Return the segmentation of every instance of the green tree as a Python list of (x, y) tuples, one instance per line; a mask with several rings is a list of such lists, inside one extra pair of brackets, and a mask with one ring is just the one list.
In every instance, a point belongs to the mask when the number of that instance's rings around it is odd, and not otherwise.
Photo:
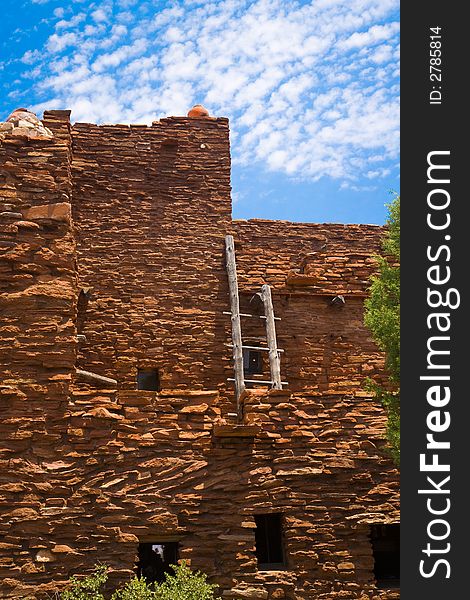
[(388, 417), (387, 428), (387, 437), (391, 453), (398, 465), (400, 461), (400, 391), (399, 387), (400, 375), (400, 197), (396, 196), (388, 206), (389, 213), (387, 222), (388, 232), (383, 244), (384, 255), (376, 257), (378, 264), (378, 274), (371, 277), (370, 295), (365, 304), (365, 325), (370, 329), (375, 340), (380, 348), (385, 352), (389, 383), (386, 387), (380, 385), (376, 382), (369, 380), (368, 387), (373, 390), (376, 396), (386, 408)]

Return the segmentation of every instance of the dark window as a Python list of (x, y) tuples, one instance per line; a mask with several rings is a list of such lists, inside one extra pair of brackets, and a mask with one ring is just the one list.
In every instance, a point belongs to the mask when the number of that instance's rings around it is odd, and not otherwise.
[(141, 390), (156, 391), (160, 391), (160, 381), (159, 374), (157, 369), (138, 369), (137, 378), (137, 389)]
[(381, 588), (394, 588), (399, 587), (400, 581), (400, 524), (375, 524), (371, 526), (371, 540), (374, 559), (374, 575), (377, 582), (377, 586)]
[(282, 539), (282, 514), (268, 514), (266, 515), (255, 515), (255, 521), (256, 527), (255, 534), (256, 554), (259, 568), (265, 570), (281, 568), (285, 566)]
[(263, 372), (262, 365), (263, 367), (261, 351), (252, 350), (248, 349), (243, 349), (244, 370), (244, 374), (249, 375), (262, 374)]
[(161, 582), (165, 579), (164, 574), (173, 572), (170, 565), (176, 565), (178, 558), (178, 542), (162, 542), (157, 541), (146, 543), (140, 543), (138, 549), (138, 556), (139, 560), (137, 566), (137, 575), (146, 579), (148, 583), (157, 582)]

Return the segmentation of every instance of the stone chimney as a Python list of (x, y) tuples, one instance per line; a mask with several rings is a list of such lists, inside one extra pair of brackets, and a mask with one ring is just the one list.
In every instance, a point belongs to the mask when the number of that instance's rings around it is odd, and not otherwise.
[(53, 138), (52, 132), (46, 127), (43, 124), (34, 113), (25, 108), (17, 108), (10, 114), (5, 122), (0, 124), (0, 134), (1, 138), (5, 138), (5, 134), (17, 137), (23, 137), (29, 139), (49, 140)]

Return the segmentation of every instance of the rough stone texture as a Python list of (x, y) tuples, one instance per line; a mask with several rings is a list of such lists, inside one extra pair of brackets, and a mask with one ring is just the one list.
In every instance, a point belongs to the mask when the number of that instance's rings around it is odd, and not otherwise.
[[(19, 138), (6, 129), (1, 132), (0, 281), (0, 388), (2, 444), (0, 466), (0, 598), (44, 598), (61, 587), (71, 573), (89, 571), (98, 560), (111, 566), (111, 582), (121, 580), (134, 573), (138, 541), (180, 540), (180, 556), (210, 575), (224, 599), (398, 599), (398, 591), (376, 590), (369, 524), (398, 522), (398, 474), (384, 452), (384, 411), (362, 390), (364, 376), (382, 374), (383, 357), (362, 325), (363, 300), (383, 229), (372, 226), (312, 225), (262, 221), (231, 221), (228, 120), (171, 118), (147, 126), (68, 124), (69, 111), (49, 111), (43, 121), (53, 136), (46, 140)], [(264, 386), (246, 391), (242, 399), (243, 419), (235, 420), (231, 365), (228, 290), (224, 261), (224, 235), (235, 234), (242, 312), (261, 313), (256, 294), (264, 282), (272, 285), (279, 346), (284, 349), (280, 370), (289, 387), (281, 391), (270, 391)], [(254, 514), (283, 513), (287, 567), (281, 571), (258, 571), (254, 549)], [(74, 380), (75, 367), (119, 380), (117, 390), (98, 389)], [(160, 370), (162, 392), (136, 391), (136, 371), (143, 366)], [(244, 341), (253, 345), (263, 344), (264, 321), (243, 318)], [(330, 304), (340, 293), (346, 304)]]
[[(21, 582), (33, 578), (50, 559), (48, 546), (32, 536), (38, 529), (40, 515), (50, 501), (48, 490), (55, 490), (48, 477), (47, 464), (57, 459), (57, 448), (66, 430), (66, 413), (68, 409), (69, 388), (76, 360), (75, 328), (77, 288), (75, 242), (70, 221), (50, 218), (56, 207), (71, 207), (71, 183), (70, 170), (71, 156), (69, 124), (51, 116), (46, 125), (58, 134), (45, 140), (33, 138), (26, 139), (6, 134), (0, 146), (0, 160), (2, 167), (0, 175), (0, 401), (2, 445), (0, 451), (0, 534), (0, 596), (5, 597), (20, 586), (14, 597), (24, 597)], [(52, 496), (60, 496), (62, 492), (58, 491)]]
[(78, 231), (79, 275), (82, 287), (91, 288), (89, 299), (81, 304), (79, 333), (83, 333), (88, 340), (80, 346), (79, 367), (119, 380), (120, 388), (135, 389), (137, 367), (159, 367), (162, 387), (211, 388), (224, 380), (224, 362), (219, 359), (226, 320), (221, 313), (227, 308), (227, 287), (224, 263), (224, 236), (231, 224), (230, 186), (230, 158), (228, 140), (228, 123), (226, 119), (208, 119), (168, 118), (151, 127), (76, 125), (73, 130), (73, 148), (74, 218)]
[[(237, 265), (240, 272), (240, 287), (266, 283), (291, 294), (297, 291), (306, 291), (310, 294), (330, 295), (345, 294), (364, 296), (370, 283), (369, 278), (375, 272), (376, 262), (372, 255), (380, 253), (380, 237), (382, 228), (372, 225), (358, 225), (295, 223), (284, 221), (269, 221), (255, 219), (248, 221), (234, 221), (234, 226), (237, 233)], [(255, 253), (257, 257), (256, 262), (252, 260)]]
[(29, 140), (47, 140), (52, 139), (53, 133), (49, 128), (45, 127), (35, 114), (23, 108), (18, 108), (10, 114), (5, 123), (0, 123), (0, 140), (4, 139), (4, 136), (25, 138)]
[[(383, 371), (383, 355), (377, 348), (363, 324), (363, 304), (369, 277), (374, 270), (375, 261), (372, 255), (379, 253), (382, 229), (376, 226), (359, 225), (309, 224), (256, 220), (234, 222), (241, 311), (247, 314), (263, 314), (262, 306), (253, 295), (265, 283), (271, 284), (274, 300), (275, 312), (281, 319), (276, 325), (279, 348), (286, 349), (281, 358), (281, 374), (291, 390), (351, 391), (361, 389), (365, 377), (375, 376), (379, 380)], [(264, 323), (261, 319), (246, 319), (242, 323), (243, 338), (253, 346), (265, 339)], [(259, 379), (269, 379), (269, 366), (267, 358), (263, 361), (264, 373)], [(334, 305), (330, 302), (338, 295), (343, 295), (346, 304)], [(321, 270), (322, 276), (313, 280), (309, 274)]]

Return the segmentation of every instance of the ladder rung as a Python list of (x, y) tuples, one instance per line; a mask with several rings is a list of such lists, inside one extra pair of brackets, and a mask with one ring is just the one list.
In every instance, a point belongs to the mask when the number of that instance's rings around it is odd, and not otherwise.
[[(266, 319), (267, 318), (263, 315), (254, 315), (243, 313), (239, 313), (240, 318), (241, 317), (258, 318), (262, 319)], [(223, 311), (223, 313), (221, 314), (228, 315), (232, 315), (232, 313), (228, 311)], [(279, 317), (274, 317), (274, 319), (279, 321), (282, 319)]]
[[(244, 382), (247, 383), (269, 384), (274, 384), (274, 382), (272, 381), (258, 380), (254, 380), (244, 379)], [(288, 385), (288, 382), (280, 381), (281, 385)], [(227, 378), (227, 381), (235, 381), (235, 379), (233, 378)]]
[[(241, 347), (244, 349), (260, 350), (265, 351), (269, 351), (270, 349), (266, 347), (258, 347), (254, 346), (242, 345)], [(280, 352), (284, 352), (284, 349), (277, 348), (277, 351)], [(225, 344), (229, 347), (233, 347), (233, 344)]]

